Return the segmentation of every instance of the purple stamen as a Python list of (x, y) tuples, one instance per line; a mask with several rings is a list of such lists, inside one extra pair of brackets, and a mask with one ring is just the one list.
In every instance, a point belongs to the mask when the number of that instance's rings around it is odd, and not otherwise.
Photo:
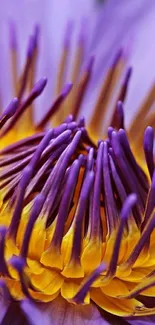
[(141, 229), (143, 229), (147, 223), (155, 206), (155, 199), (154, 201), (155, 195), (155, 173), (154, 171), (152, 178), (152, 182), (151, 187), (149, 191), (147, 202), (144, 218), (144, 221), (143, 221)]
[(10, 46), (11, 50), (16, 51), (17, 49), (17, 41), (16, 28), (15, 23), (13, 21), (9, 21), (9, 30), (10, 42)]
[(112, 64), (112, 69), (115, 69), (117, 65), (123, 54), (123, 49), (121, 49), (123, 48), (119, 49), (114, 58)]
[(15, 174), (20, 171), (29, 163), (31, 158), (32, 158), (33, 154), (31, 154), (31, 155), (25, 158), (20, 160), (18, 163), (16, 162), (12, 164), (11, 164), (6, 168), (0, 172), (0, 181), (14, 174)]
[(5, 276), (10, 277), (10, 276), (7, 265), (5, 259), (4, 253), (5, 249), (5, 241), (6, 231), (7, 231), (5, 227), (0, 227), (0, 271), (1, 275)]
[(85, 178), (83, 184), (81, 191), (78, 205), (76, 211), (74, 222), (75, 222), (75, 226), (73, 242), (71, 257), (71, 260), (80, 262), (81, 249), (82, 239), (83, 234), (82, 233), (84, 218), (84, 217), (86, 210), (91, 189), (93, 185), (94, 179), (94, 173), (95, 172), (91, 171), (87, 173)]
[(45, 78), (42, 78), (37, 82), (36, 83), (32, 89), (30, 94), (29, 97), (31, 97), (31, 101), (33, 97), (33, 99), (34, 99), (40, 95), (44, 89), (47, 83), (47, 78), (43, 77)]
[(131, 268), (133, 266), (137, 259), (140, 253), (148, 241), (149, 239), (151, 234), (155, 227), (155, 214), (152, 214), (151, 218), (150, 219), (144, 228), (141, 236), (138, 242), (133, 250), (131, 254), (127, 260), (124, 264), (123, 266)]
[(29, 42), (27, 52), (27, 58), (31, 59), (34, 51), (35, 45), (35, 40), (33, 35), (31, 35), (29, 39)]
[(24, 269), (24, 265), (25, 267), (24, 259), (23, 261), (20, 257), (14, 256), (13, 256), (10, 261), (10, 264), (16, 269), (18, 273), (20, 278), (20, 282), (21, 284), (22, 290), (24, 294), (28, 299), (33, 300), (33, 299), (29, 292), (27, 282), (25, 278)]
[(151, 179), (152, 178), (154, 170), (154, 166), (153, 149), (154, 135), (154, 131), (152, 127), (150, 126), (148, 126), (145, 131), (144, 136), (144, 147), (145, 157), (148, 168), (150, 175)]
[(19, 183), (17, 190), (16, 203), (16, 205), (8, 231), (9, 236), (13, 238), (15, 241), (19, 225), (21, 216), (23, 208), (24, 201), (24, 197), (27, 186), (31, 177), (33, 171), (31, 167), (28, 166), (24, 169), (23, 174), (21, 180)]
[(114, 130), (115, 129), (111, 126), (109, 127), (108, 128), (108, 135), (110, 142), (112, 139), (112, 134)]
[(116, 188), (118, 194), (122, 204), (125, 200), (127, 196), (125, 189), (118, 172), (115, 165), (114, 161), (111, 155), (109, 155), (110, 166), (113, 180), (115, 184)]
[(47, 181), (44, 186), (43, 191), (45, 191), (47, 196), (43, 211), (43, 214), (49, 214), (50, 212), (56, 196), (59, 191), (61, 184), (63, 178), (67, 167), (71, 158), (71, 157), (76, 149), (81, 137), (81, 131), (78, 131), (74, 137), (72, 141), (68, 146), (60, 157), (57, 163), (51, 173)]
[(68, 21), (66, 28), (64, 40), (64, 47), (65, 49), (69, 49), (70, 45), (71, 36), (73, 29), (74, 25), (72, 21)]
[(28, 223), (26, 228), (24, 237), (22, 246), (20, 255), (24, 260), (25, 262), (28, 253), (28, 249), (30, 240), (31, 237), (34, 224), (36, 221), (40, 213), (46, 198), (43, 193), (40, 193), (35, 199), (33, 206)]
[(18, 103), (19, 103), (17, 98), (14, 98), (10, 103), (3, 113), (1, 117), (0, 118), (0, 127), (1, 129), (8, 120), (9, 119), (16, 113), (18, 107)]
[(40, 184), (43, 178), (44, 179), (46, 180), (46, 176), (48, 172), (54, 163), (55, 161), (60, 155), (63, 152), (67, 145), (61, 145), (60, 148), (55, 149), (54, 153), (51, 153), (51, 154), (48, 160), (43, 164), (29, 184), (27, 188), (25, 196), (25, 201), (31, 193), (35, 190), (36, 186)]
[(23, 151), (16, 154), (13, 154), (8, 157), (7, 157), (4, 159), (0, 160), (0, 167), (4, 167), (5, 166), (13, 163), (23, 159), (27, 157), (33, 153), (34, 153), (37, 148), (37, 146), (32, 147), (28, 148), (30, 149), (24, 150)]
[(125, 130), (121, 129), (118, 132), (118, 134), (119, 140), (121, 144), (130, 163), (135, 173), (142, 188), (146, 190), (144, 191), (143, 195), (144, 194), (145, 196), (148, 191), (148, 184), (147, 179), (144, 173), (137, 163), (134, 157), (129, 144), (128, 138), (127, 138)]
[(65, 117), (64, 123), (69, 123), (73, 121), (73, 115), (71, 113), (69, 116), (68, 115), (66, 119)]
[(124, 229), (126, 222), (131, 210), (135, 204), (137, 200), (137, 196), (134, 194), (130, 194), (126, 199), (123, 205), (120, 217), (120, 222), (117, 233), (114, 245), (113, 251), (110, 262), (108, 268), (105, 278), (107, 279), (114, 277), (116, 272), (118, 262), (120, 247)]
[(87, 158), (87, 171), (88, 171), (92, 170), (94, 163), (94, 148), (90, 148)]
[(54, 137), (56, 137), (62, 133), (66, 130), (68, 129), (68, 124), (67, 123), (63, 123), (61, 124), (52, 130), (54, 130)]
[(124, 103), (127, 93), (130, 79), (131, 77), (132, 71), (132, 67), (129, 67), (126, 73), (124, 82), (123, 83), (121, 91), (119, 98), (120, 101)]
[(38, 46), (38, 40), (40, 32), (40, 26), (38, 25), (37, 24), (34, 28), (34, 48), (36, 49)]
[(86, 35), (87, 37), (86, 33), (87, 25), (87, 20), (86, 18), (82, 18), (81, 21), (81, 26), (80, 31), (78, 37), (78, 45), (83, 47), (86, 41)]
[[(115, 132), (113, 132), (112, 135), (112, 145), (115, 157), (121, 172), (121, 176), (123, 176), (123, 182), (124, 182), (129, 193), (134, 192), (137, 194), (142, 212), (144, 209), (145, 203), (143, 199), (143, 192), (144, 192), (142, 188), (137, 180), (136, 176), (128, 161), (125, 156), (122, 148), (120, 143), (118, 134)], [(139, 214), (137, 214), (137, 218), (138, 218), (136, 221), (137, 223), (141, 223), (141, 215)], [(140, 195), (141, 193), (141, 197)]]
[(54, 139), (45, 150), (42, 157), (45, 158), (47, 155), (52, 153), (56, 149), (60, 146), (64, 144), (68, 143), (68, 142), (70, 139), (71, 134), (72, 134), (70, 130), (67, 130), (65, 131), (55, 138)]
[(82, 128), (80, 127), (85, 127), (85, 117), (83, 116), (81, 117), (80, 118), (78, 124), (79, 127)]
[(96, 270), (92, 272), (92, 274), (88, 277), (89, 278), (85, 280), (83, 284), (82, 283), (80, 288), (81, 289), (79, 289), (77, 294), (73, 297), (72, 301), (77, 304), (81, 304), (83, 303), (87, 293), (88, 293), (89, 290), (91, 286), (94, 282), (100, 275), (102, 273), (106, 270), (106, 266), (103, 264), (101, 264)]
[(63, 196), (62, 197), (60, 207), (58, 213), (57, 221), (55, 231), (52, 239), (51, 246), (53, 245), (57, 247), (58, 250), (60, 250), (62, 240), (64, 232), (64, 227), (70, 208), (74, 193), (78, 178), (81, 165), (80, 161), (79, 160), (75, 160), (72, 165), (70, 170), (68, 178), (63, 192), (64, 192)]
[(110, 234), (115, 228), (116, 228), (118, 216), (117, 215), (117, 211), (116, 204), (114, 199), (113, 190), (111, 182), (109, 166), (108, 149), (107, 143), (105, 142), (104, 141), (103, 160), (103, 176), (104, 184), (105, 200), (105, 204), (107, 217), (107, 221)]
[(6, 127), (2, 133), (2, 136), (4, 136), (17, 122), (21, 116), (25, 111), (32, 103), (36, 97), (37, 97), (41, 94), (44, 89), (45, 85), (46, 87), (47, 79), (45, 78), (41, 78), (34, 86), (32, 90), (25, 101), (21, 104), (17, 112), (16, 112), (8, 126)]
[(96, 164), (95, 177), (93, 193), (92, 202), (91, 221), (91, 236), (95, 238), (100, 238), (101, 234), (100, 233), (100, 206), (101, 188), (103, 181), (102, 171), (103, 169), (103, 151), (104, 145), (102, 141), (99, 146), (97, 155)]
[(32, 145), (37, 142), (37, 143), (42, 140), (42, 139), (45, 134), (45, 132), (41, 132), (43, 133), (38, 133), (24, 139), (20, 140), (15, 143), (8, 146), (0, 151), (0, 155), (8, 154), (13, 152), (14, 151), (18, 150), (23, 147), (25, 146), (29, 146)]
[(24, 198), (26, 189), (34, 172), (36, 166), (40, 158), (42, 153), (48, 144), (53, 134), (53, 130), (49, 130), (45, 135), (38, 148), (32, 158), (28, 166), (24, 169), (21, 180), (17, 189), (17, 194), (16, 205), (10, 225), (9, 230), (9, 235), (13, 237), (15, 240), (19, 226), (21, 216), (23, 208), (24, 202)]
[(119, 128), (120, 128), (124, 129), (124, 110), (123, 105), (121, 101), (118, 101), (117, 106), (117, 111), (119, 122)]

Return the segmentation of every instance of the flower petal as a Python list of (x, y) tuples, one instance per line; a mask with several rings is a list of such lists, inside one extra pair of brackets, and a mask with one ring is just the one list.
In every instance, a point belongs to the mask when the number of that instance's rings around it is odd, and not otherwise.
[[(20, 307), (19, 303), (15, 302), (14, 302), (10, 304), (4, 316), (4, 311), (2, 307), (2, 311), (0, 306), (0, 319), (1, 321), (0, 325), (34, 325), (27, 317), (23, 310)], [(3, 318), (1, 318), (1, 317), (3, 314)]]
[(131, 319), (129, 319), (127, 320), (129, 324), (134, 325), (151, 325), (155, 324), (155, 315), (151, 315), (153, 316), (145, 317), (134, 317)]
[[(72, 324), (85, 325), (107, 325), (114, 324), (113, 320), (109, 322), (102, 316), (97, 308), (92, 304), (85, 306), (74, 305), (69, 303), (62, 298), (58, 297), (60, 298), (55, 299), (52, 303), (46, 304), (33, 304), (27, 301), (24, 302), (22, 306), (24, 310), (32, 322), (36, 325), (68, 325)], [(119, 322), (118, 324), (122, 325), (126, 323)]]

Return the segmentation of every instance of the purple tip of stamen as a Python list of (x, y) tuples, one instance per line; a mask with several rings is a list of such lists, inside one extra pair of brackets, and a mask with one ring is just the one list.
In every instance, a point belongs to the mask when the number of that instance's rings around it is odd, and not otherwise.
[(7, 227), (1, 226), (0, 229), (0, 237), (5, 237), (7, 229), (5, 228)]
[(117, 111), (119, 120), (120, 127), (123, 128), (124, 128), (124, 112), (123, 103), (120, 101), (118, 101), (117, 105), (117, 109), (116, 107)]
[(81, 166), (85, 166), (86, 162), (86, 157), (82, 154), (80, 154), (78, 158), (79, 162), (80, 162)]
[(112, 68), (113, 70), (116, 66), (118, 62), (122, 56), (123, 52), (123, 50), (121, 47), (116, 54), (112, 63)]
[(109, 128), (108, 126), (108, 136), (111, 141), (112, 138), (112, 134), (114, 130), (114, 128), (110, 126)]
[(87, 25), (88, 21), (86, 17), (83, 17), (81, 21), (81, 25), (79, 33), (78, 40), (79, 45), (82, 45), (83, 46), (86, 39), (86, 33)]
[(85, 117), (81, 116), (83, 117), (80, 117), (80, 119), (78, 123), (78, 126), (81, 127), (85, 127)]
[(73, 115), (71, 114), (68, 116), (67, 117), (64, 121), (64, 122), (68, 123), (73, 121)]
[(121, 219), (125, 219), (126, 220), (128, 216), (130, 211), (135, 204), (136, 204), (137, 200), (137, 195), (133, 193), (134, 194), (130, 194), (126, 199), (123, 205), (123, 207), (121, 213)]
[(90, 73), (92, 70), (94, 64), (95, 58), (94, 54), (93, 56), (92, 54), (89, 60), (86, 65), (85, 70), (86, 72)]
[(3, 114), (3, 116), (8, 115), (6, 116), (11, 117), (16, 113), (18, 106), (19, 102), (17, 98), (14, 98), (10, 103), (8, 106), (5, 110)]
[(127, 71), (125, 81), (126, 79), (126, 82), (127, 84), (131, 76), (133, 69), (132, 67), (129, 67)]
[(41, 94), (45, 87), (47, 83), (47, 78), (41, 78), (34, 86), (32, 90), (33, 95), (35, 96), (39, 96)]
[(147, 164), (150, 175), (151, 179), (152, 178), (154, 170), (154, 164), (153, 151), (154, 135), (154, 131), (152, 127), (150, 126), (148, 126), (145, 131), (144, 136), (144, 147), (145, 157)]
[(66, 28), (64, 39), (64, 47), (67, 48), (69, 47), (70, 43), (71, 36), (73, 29), (73, 25), (74, 27), (73, 21), (68, 21)]
[(14, 22), (13, 21), (9, 21), (9, 26), (10, 42), (10, 47), (12, 50), (16, 50), (17, 48), (17, 44), (16, 31), (16, 27)]
[(153, 128), (150, 126), (148, 126), (145, 131), (144, 136), (144, 149), (148, 151), (152, 151), (153, 149), (154, 132)]
[(27, 57), (31, 58), (34, 50), (34, 36), (31, 35), (29, 39), (28, 47), (27, 52)]
[(37, 25), (35, 25), (34, 30), (34, 46), (37, 47), (39, 35), (40, 33), (40, 27), (37, 23)]
[(13, 256), (9, 261), (10, 266), (11, 265), (20, 273), (22, 272), (25, 265), (25, 263), (23, 259), (17, 256)]
[(101, 273), (103, 273), (106, 269), (106, 268), (105, 264), (101, 264), (96, 270), (92, 272), (92, 273), (88, 278), (82, 285), (81, 283), (81, 287), (78, 292), (73, 298), (72, 301), (78, 304), (82, 304), (83, 303), (87, 293), (88, 293), (89, 290), (94, 281), (99, 277)]
[(65, 98), (70, 92), (73, 86), (73, 84), (71, 83), (69, 83), (65, 85), (62, 91), (61, 96)]

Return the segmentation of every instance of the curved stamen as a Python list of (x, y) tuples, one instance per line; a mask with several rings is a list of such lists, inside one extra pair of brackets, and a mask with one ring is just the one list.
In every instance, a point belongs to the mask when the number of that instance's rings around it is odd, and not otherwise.
[(121, 87), (121, 90), (119, 96), (119, 100), (124, 103), (127, 93), (130, 79), (131, 77), (132, 71), (132, 67), (129, 67), (127, 70), (123, 84)]
[(145, 157), (148, 168), (150, 175), (151, 179), (152, 178), (154, 170), (154, 166), (153, 149), (154, 135), (154, 131), (152, 127), (148, 126), (145, 131), (144, 136), (144, 147)]
[(25, 275), (24, 270), (25, 263), (24, 262), (21, 257), (14, 256), (10, 259), (9, 264), (10, 262), (11, 266), (15, 268), (19, 275), (21, 286), (22, 290), (24, 294), (28, 299), (33, 300), (33, 299), (29, 292), (28, 287), (28, 280)]
[(34, 170), (40, 158), (42, 153), (48, 144), (51, 139), (51, 137), (53, 134), (53, 130), (49, 130), (44, 137), (34, 155), (28, 166), (24, 169), (23, 174), (18, 186), (17, 191), (16, 205), (11, 222), (9, 228), (9, 235), (15, 239), (16, 237), (20, 221), (21, 215), (23, 208), (25, 192), (31, 178), (34, 172)]
[[(124, 182), (129, 193), (134, 192), (136, 192), (138, 199), (140, 203), (141, 208), (143, 208), (144, 202), (142, 198), (142, 193), (140, 197), (139, 184), (138, 182), (137, 184), (137, 178), (136, 180), (135, 174), (124, 154), (119, 140), (118, 135), (116, 132), (113, 132), (112, 135), (112, 145), (115, 157), (121, 172), (121, 176), (123, 176), (123, 182)], [(137, 219), (136, 221), (139, 225), (141, 222), (141, 215), (140, 215), (137, 210)], [(136, 205), (135, 209), (139, 208)]]
[(19, 102), (17, 98), (14, 98), (10, 103), (6, 109), (4, 111), (0, 118), (0, 127), (1, 129), (8, 120), (9, 119), (16, 113), (18, 106)]
[[(43, 215), (45, 215), (49, 216), (50, 212), (51, 212), (52, 206), (55, 200), (55, 198), (60, 188), (61, 184), (63, 178), (67, 167), (71, 158), (77, 147), (81, 137), (81, 131), (78, 131), (71, 142), (63, 153), (60, 157), (51, 174), (49, 177), (47, 184), (45, 185), (47, 192), (48, 195), (42, 212), (43, 212)], [(57, 174), (57, 177), (53, 177), (56, 176)], [(50, 184), (50, 188), (49, 186)]]
[(107, 221), (109, 229), (108, 229), (110, 233), (114, 230), (117, 224), (117, 218), (118, 220), (116, 205), (114, 198), (112, 186), (111, 181), (109, 166), (108, 149), (107, 143), (105, 142), (104, 141), (103, 160), (103, 174), (104, 184), (105, 202), (107, 218)]
[(149, 217), (150, 217), (153, 210), (155, 206), (155, 200), (154, 202), (155, 192), (155, 173), (154, 171), (152, 178), (152, 182), (151, 187), (148, 194), (148, 197), (146, 205), (145, 213), (144, 218), (141, 229), (143, 230), (143, 229), (148, 221)]
[(133, 154), (131, 150), (127, 136), (125, 130), (121, 129), (118, 132), (118, 136), (121, 144), (123, 148), (127, 158), (131, 165), (141, 185), (141, 187), (146, 191), (143, 193), (145, 196), (145, 192), (148, 192), (148, 182), (146, 176), (140, 167), (137, 163)]
[(30, 216), (25, 232), (23, 241), (21, 250), (20, 255), (23, 259), (25, 262), (28, 253), (28, 249), (31, 236), (34, 224), (38, 217), (40, 213), (46, 198), (43, 193), (40, 193), (35, 199)]
[(127, 196), (124, 185), (123, 184), (120, 177), (116, 167), (113, 159), (111, 155), (109, 155), (110, 166), (113, 180), (115, 184), (116, 188), (118, 194), (122, 204), (125, 200)]
[(100, 239), (101, 235), (100, 230), (100, 222), (101, 218), (100, 213), (100, 208), (101, 192), (101, 188), (103, 180), (102, 178), (103, 160), (102, 162), (103, 156), (103, 151), (104, 145), (102, 141), (99, 145), (96, 162), (95, 178), (94, 185), (92, 201), (91, 221), (91, 235), (92, 237)]
[(113, 251), (108, 268), (107, 272), (103, 281), (110, 279), (114, 277), (116, 272), (119, 255), (120, 247), (124, 229), (126, 222), (131, 210), (135, 204), (137, 200), (137, 198), (135, 194), (132, 194), (128, 196), (123, 205), (122, 210), (120, 216), (120, 222), (116, 236)]
[(94, 162), (94, 148), (90, 148), (87, 158), (87, 168), (86, 166), (87, 170), (87, 171), (92, 170)]
[(80, 262), (81, 248), (83, 234), (83, 230), (84, 216), (86, 210), (89, 194), (90, 196), (90, 191), (94, 181), (94, 173), (95, 172), (91, 171), (89, 172), (88, 172), (84, 180), (80, 195), (79, 201), (76, 212), (74, 221), (75, 223), (74, 236), (73, 240), (73, 244), (71, 256), (71, 260), (75, 261), (76, 262)]
[(96, 270), (92, 272), (86, 280), (81, 284), (80, 288), (77, 293), (71, 300), (73, 302), (77, 304), (83, 304), (84, 302), (85, 297), (94, 281), (98, 278), (100, 274), (104, 272), (106, 270), (106, 266), (103, 264), (101, 264)]
[(41, 94), (46, 85), (47, 81), (47, 79), (46, 78), (42, 78), (35, 84), (32, 90), (25, 101), (21, 104), (19, 108), (12, 118), (11, 122), (9, 124), (3, 131), (1, 135), (2, 136), (4, 136), (18, 121), (21, 116), (25, 111), (31, 104), (34, 100), (37, 97)]
[(65, 222), (67, 218), (70, 207), (74, 193), (78, 178), (81, 165), (79, 160), (75, 160), (70, 170), (67, 182), (64, 189), (64, 193), (62, 197), (61, 203), (59, 208), (56, 226), (54, 234), (52, 239), (51, 246), (53, 245), (57, 247), (58, 250), (60, 250), (62, 240), (64, 231), (64, 228)]
[(35, 40), (33, 36), (30, 36), (27, 50), (26, 60), (23, 73), (22, 76), (20, 84), (20, 88), (18, 92), (18, 96), (19, 100), (21, 100), (23, 96), (26, 86), (28, 79), (29, 72), (31, 65), (34, 52), (35, 46)]
[(29, 137), (28, 137), (25, 139), (20, 140), (8, 146), (0, 151), (0, 155), (9, 154), (9, 153), (13, 154), (12, 153), (17, 151), (21, 148), (25, 146), (27, 146), (34, 145), (37, 141), (37, 143), (41, 141), (45, 134), (45, 132), (43, 132), (41, 133), (35, 134)]
[(7, 231), (5, 227), (0, 227), (0, 271), (1, 275), (10, 277), (10, 276), (7, 265), (5, 259), (4, 250), (5, 252), (5, 243), (6, 231)]
[(151, 234), (155, 227), (155, 216), (154, 212), (153, 212), (144, 229), (138, 242), (134, 248), (132, 252), (128, 258), (126, 262), (123, 263), (121, 267), (124, 269), (131, 268), (133, 266), (145, 245), (148, 241), (148, 238), (149, 240)]

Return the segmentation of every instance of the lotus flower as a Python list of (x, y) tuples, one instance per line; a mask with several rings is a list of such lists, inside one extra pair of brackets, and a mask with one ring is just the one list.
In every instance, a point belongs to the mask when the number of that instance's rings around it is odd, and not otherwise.
[[(70, 46), (71, 23), (67, 24), (55, 86), (55, 99), (37, 123), (33, 117), (33, 103), (42, 93), (47, 83), (47, 78), (42, 78), (35, 83), (35, 71), (38, 58), (38, 40), (39, 30), (37, 26), (29, 40), (23, 71), (18, 75), (17, 70), (18, 66), (15, 25), (10, 24), (12, 69), (13, 84), (16, 96), (2, 113), (0, 118), (1, 138), (0, 163), (0, 200), (1, 204), (0, 219), (0, 287), (1, 291), (0, 310), (0, 325), (18, 324), (35, 325), (41, 324), (52, 325), (86, 324), (90, 325), (129, 324), (155, 324), (155, 304), (154, 300), (155, 270), (154, 245), (155, 239), (155, 213), (154, 209), (155, 181), (153, 149), (154, 133), (154, 114), (151, 109), (155, 99), (154, 85), (136, 113), (130, 126), (126, 128), (124, 117), (124, 107), (132, 70), (127, 64), (126, 49), (119, 48), (100, 86), (100, 92), (90, 115), (88, 108), (82, 110), (82, 103), (88, 103), (84, 99), (89, 97), (94, 70), (94, 56), (88, 56), (85, 64), (83, 63), (84, 39), (80, 30), (73, 63), (68, 62), (72, 73), (72, 83), (64, 83)], [(140, 126), (137, 131), (137, 120)]]

